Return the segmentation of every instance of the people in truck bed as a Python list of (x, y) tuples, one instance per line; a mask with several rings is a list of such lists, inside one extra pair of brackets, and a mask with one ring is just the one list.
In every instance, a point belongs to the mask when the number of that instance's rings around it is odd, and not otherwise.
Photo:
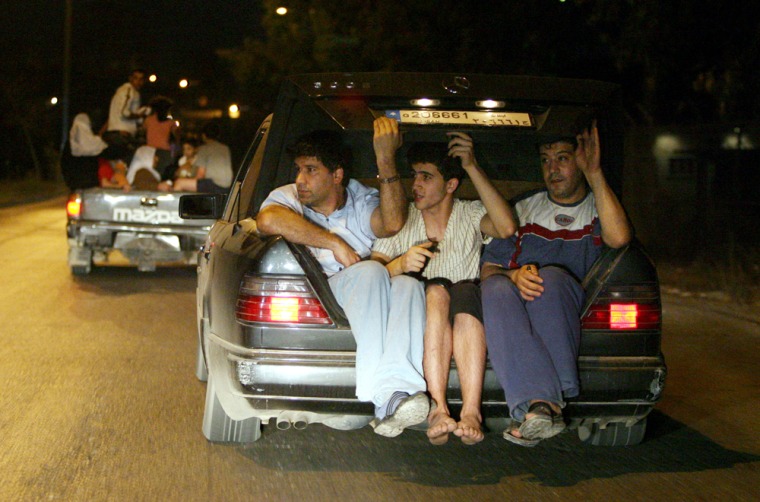
[(144, 145), (138, 148), (135, 152), (126, 175), (128, 183), (134, 188), (140, 190), (157, 190), (161, 177), (156, 168), (159, 160), (155, 148)]
[(515, 205), (519, 226), (517, 233), (509, 239), (494, 239), (484, 250), (481, 276), (482, 300), (489, 359), (506, 396), (513, 422), (503, 433), (504, 439), (523, 446), (533, 446), (541, 440), (553, 437), (566, 427), (561, 413), (566, 399), (579, 395), (577, 360), (581, 329), (579, 318), (585, 295), (580, 282), (601, 252), (602, 243), (615, 249), (625, 245), (632, 239), (632, 230), (622, 206), (607, 183), (601, 167), (598, 129), (595, 124), (577, 137), (553, 138), (538, 147), (545, 189), (523, 196)]
[[(374, 243), (372, 256), (385, 264), (391, 277), (404, 273), (421, 272), (426, 284), (427, 319), (424, 340), (424, 374), (434, 406), (429, 414), (427, 436), (432, 444), (446, 443), (451, 432), (460, 437), (465, 444), (474, 444), (483, 440), (481, 402), (486, 356), (486, 345), (478, 283), (480, 250), (493, 237), (507, 238), (515, 232), (516, 223), (509, 205), (481, 169), (474, 156), (472, 137), (460, 132), (449, 132), (449, 143), (415, 143), (408, 149), (407, 158), (413, 173), (413, 201), (409, 207), (409, 218), (400, 232), (392, 237), (379, 239)], [(461, 387), (462, 407), (458, 422), (451, 417), (446, 397), (452, 354), (455, 359)], [(465, 174), (468, 174), (481, 200), (467, 201), (458, 199), (453, 196)], [(434, 252), (431, 243), (437, 247)]]

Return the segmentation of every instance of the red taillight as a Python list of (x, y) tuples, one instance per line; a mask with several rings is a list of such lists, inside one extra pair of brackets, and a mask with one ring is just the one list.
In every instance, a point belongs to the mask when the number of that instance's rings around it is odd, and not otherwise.
[(623, 303), (611, 303), (609, 304), (598, 304), (592, 305), (582, 320), (582, 329), (645, 330), (659, 329), (661, 317), (659, 304)]
[(332, 321), (306, 280), (299, 278), (271, 278), (252, 275), (246, 275), (242, 281), (238, 296), (236, 308), (237, 319), (242, 322), (282, 323), (287, 324), (332, 324)]
[(81, 210), (82, 206), (80, 197), (76, 195), (72, 195), (69, 199), (66, 206), (67, 216), (70, 218), (79, 218), (81, 214)]

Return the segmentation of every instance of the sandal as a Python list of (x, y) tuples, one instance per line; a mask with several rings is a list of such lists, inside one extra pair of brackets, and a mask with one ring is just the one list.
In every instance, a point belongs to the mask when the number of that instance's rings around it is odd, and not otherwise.
[(515, 432), (519, 432), (520, 427), (522, 424), (514, 420), (511, 420), (507, 428), (503, 431), (503, 435), (504, 439), (520, 446), (527, 447), (533, 447), (537, 445), (540, 441), (540, 439), (529, 439), (522, 437), (518, 437), (513, 434)]
[(524, 421), (518, 430), (523, 438), (534, 440), (550, 438), (562, 432), (566, 426), (561, 415), (556, 413), (547, 402), (539, 401), (534, 403), (530, 406), (526, 415), (530, 414), (534, 414), (534, 416)]

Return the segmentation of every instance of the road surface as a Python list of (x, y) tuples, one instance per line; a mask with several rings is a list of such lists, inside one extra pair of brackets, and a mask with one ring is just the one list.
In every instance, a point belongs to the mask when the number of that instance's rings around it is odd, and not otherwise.
[(665, 296), (664, 352), (670, 368), (664, 398), (651, 418), (646, 443), (630, 448), (585, 447), (572, 432), (528, 450), (508, 443), (493, 429), (480, 445), (468, 447), (453, 439), (443, 447), (430, 446), (422, 432), (409, 431), (394, 440), (375, 436), (369, 428), (345, 433), (314, 425), (304, 430), (265, 430), (260, 442), (244, 447), (207, 443), (201, 432), (205, 385), (194, 378), (195, 335), (194, 269), (164, 269), (148, 274), (121, 268), (99, 269), (83, 279), (71, 276), (66, 263), (64, 199), (0, 209), (0, 254), (5, 262), (0, 299), (2, 380), (0, 422), (0, 500), (205, 500), (580, 500), (757, 500), (760, 483), (760, 421), (757, 378), (760, 331), (757, 320), (722, 314), (704, 302)]

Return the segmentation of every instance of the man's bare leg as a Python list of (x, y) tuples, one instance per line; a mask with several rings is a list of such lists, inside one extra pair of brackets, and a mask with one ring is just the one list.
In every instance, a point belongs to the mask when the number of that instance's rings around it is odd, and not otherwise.
[(470, 445), (482, 441), (484, 437), (481, 427), (482, 420), (481, 409), (482, 391), (486, 357), (486, 344), (483, 324), (470, 314), (461, 313), (456, 315), (454, 322), (453, 335), (453, 352), (457, 365), (457, 369), (461, 386), (463, 405), (460, 419), (454, 432), (456, 436), (460, 437), (463, 443)]
[(450, 299), (448, 291), (440, 285), (432, 285), (427, 288), (426, 295), (426, 304), (427, 316), (424, 343), (423, 369), (429, 392), (435, 405), (431, 409), (428, 419), (428, 425), (427, 436), (432, 444), (439, 445), (447, 442), (449, 433), (456, 429), (456, 423), (450, 415), (446, 400), (446, 394), (452, 351), (452, 332), (448, 317)]

